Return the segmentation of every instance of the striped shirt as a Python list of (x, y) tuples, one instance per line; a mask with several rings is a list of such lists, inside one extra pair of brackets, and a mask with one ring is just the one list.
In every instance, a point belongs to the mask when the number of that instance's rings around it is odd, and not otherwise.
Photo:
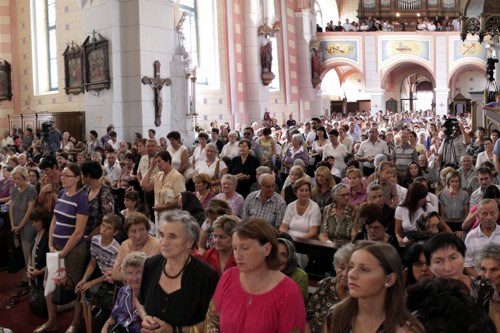
[(114, 238), (109, 245), (103, 246), (101, 242), (101, 235), (96, 235), (92, 238), (90, 252), (91, 252), (91, 256), (95, 258), (100, 270), (104, 274), (107, 269), (112, 268), (119, 250), (120, 245)]
[(72, 196), (67, 196), (67, 189), (64, 189), (59, 192), (54, 209), (54, 215), (56, 220), (53, 237), (54, 239), (54, 245), (58, 248), (62, 248), (74, 232), (76, 228), (76, 218), (78, 214), (88, 216), (88, 201), (86, 191), (80, 191)]

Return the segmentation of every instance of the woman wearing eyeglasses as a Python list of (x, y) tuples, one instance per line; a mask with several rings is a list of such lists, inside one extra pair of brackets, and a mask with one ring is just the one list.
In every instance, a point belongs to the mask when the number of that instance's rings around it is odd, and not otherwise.
[[(71, 290), (83, 276), (85, 268), (85, 261), (87, 253), (87, 247), (83, 237), (88, 218), (88, 200), (86, 192), (82, 190), (82, 180), (80, 165), (72, 163), (63, 169), (61, 176), (61, 181), (63, 189), (59, 192), (54, 210), (54, 216), (51, 223), (49, 233), (49, 246), (50, 252), (59, 252), (59, 258), (64, 259), (67, 272), (69, 289)], [(34, 330), (34, 333), (48, 332), (57, 330), (57, 307), (52, 302), (53, 293), (50, 293), (46, 298), (48, 313), (48, 321)], [(80, 307), (75, 306), (75, 312), (70, 327), (65, 331), (71, 333), (77, 331), (81, 322), (82, 313)]]
[(333, 243), (336, 248), (339, 248), (346, 244), (351, 242), (357, 234), (359, 230), (359, 225), (356, 216), (357, 211), (356, 207), (349, 204), (349, 190), (347, 185), (343, 184), (337, 184), (332, 190), (332, 195), (333, 203), (325, 207), (323, 213), (323, 217), (321, 226), (319, 239), (322, 241)]

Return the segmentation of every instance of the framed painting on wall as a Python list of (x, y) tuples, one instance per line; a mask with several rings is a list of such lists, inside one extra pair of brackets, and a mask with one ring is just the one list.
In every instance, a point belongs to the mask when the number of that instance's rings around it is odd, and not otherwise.
[(11, 65), (5, 59), (4, 61), (0, 61), (0, 101), (7, 100), (11, 101), (13, 96), (12, 93), (11, 69)]
[(111, 81), (110, 80), (109, 57), (108, 41), (104, 39), (99, 34), (100, 40), (96, 40), (94, 32), (92, 39), (89, 35), (83, 45), (85, 52), (85, 81), (84, 85), (86, 91), (92, 90), (97, 91), (104, 89), (109, 89)]
[(83, 81), (83, 49), (77, 45), (75, 46), (72, 42), (72, 45), (68, 45), (64, 53), (63, 54), (64, 58), (65, 72), (65, 90), (66, 94), (79, 94), (84, 92)]

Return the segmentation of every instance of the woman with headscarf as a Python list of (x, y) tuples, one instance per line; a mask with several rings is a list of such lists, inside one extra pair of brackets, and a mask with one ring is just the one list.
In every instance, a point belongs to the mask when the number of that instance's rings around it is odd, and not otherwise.
[(290, 278), (297, 283), (302, 293), (303, 298), (305, 303), (307, 303), (308, 297), (308, 278), (307, 273), (299, 267), (298, 260), (295, 250), (295, 246), (292, 240), (288, 239), (287, 236), (282, 234), (278, 240), (280, 265), (279, 270)]

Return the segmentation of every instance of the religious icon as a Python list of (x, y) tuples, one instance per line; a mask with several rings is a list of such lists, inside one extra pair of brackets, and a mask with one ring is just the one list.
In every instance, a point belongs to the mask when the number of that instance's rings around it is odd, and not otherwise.
[(69, 44), (63, 54), (64, 58), (65, 70), (65, 90), (66, 94), (79, 94), (83, 92), (83, 50), (80, 46), (76, 45), (72, 42), (70, 46)]
[[(83, 45), (85, 52), (85, 81), (84, 85), (86, 91), (90, 90), (99, 91), (103, 89), (109, 89), (111, 84), (109, 62), (109, 52), (108, 41), (106, 40), (99, 34), (94, 31), (92, 34), (92, 38), (88, 36)], [(97, 33), (98, 38), (95, 37)]]
[(160, 70), (161, 64), (157, 59), (154, 63), (154, 72), (155, 74), (153, 78), (145, 76), (141, 80), (143, 84), (147, 84), (153, 87), (155, 96), (155, 124), (158, 128), (161, 124), (161, 115), (163, 107), (163, 103), (162, 90), (163, 86), (167, 86), (171, 85), (171, 78), (163, 78), (165, 79), (160, 78)]

